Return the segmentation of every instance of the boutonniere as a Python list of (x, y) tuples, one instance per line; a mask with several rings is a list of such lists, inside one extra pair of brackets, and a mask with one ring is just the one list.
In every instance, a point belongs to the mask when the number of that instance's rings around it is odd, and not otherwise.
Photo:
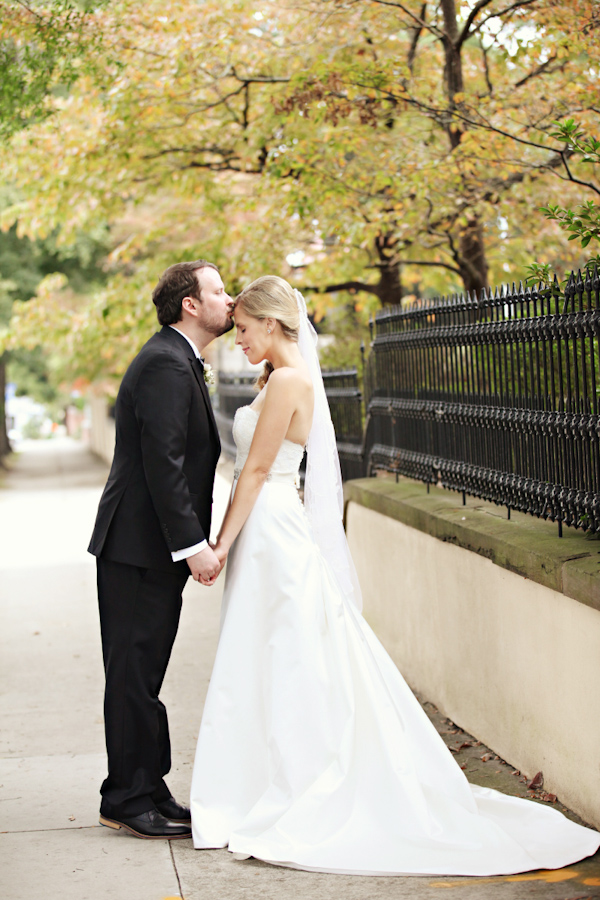
[(211, 385), (215, 384), (215, 377), (212, 366), (208, 363), (204, 363), (204, 380), (206, 384)]

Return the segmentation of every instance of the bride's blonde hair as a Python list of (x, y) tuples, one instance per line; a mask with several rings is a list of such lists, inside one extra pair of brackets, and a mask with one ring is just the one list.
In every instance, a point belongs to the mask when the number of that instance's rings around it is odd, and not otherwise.
[[(294, 342), (298, 341), (300, 323), (298, 305), (294, 291), (290, 284), (281, 277), (273, 275), (267, 275), (257, 279), (241, 291), (235, 300), (235, 309), (239, 304), (247, 314), (257, 319), (274, 318), (278, 321), (285, 337)], [(259, 390), (266, 384), (273, 369), (271, 363), (267, 361), (256, 383)]]

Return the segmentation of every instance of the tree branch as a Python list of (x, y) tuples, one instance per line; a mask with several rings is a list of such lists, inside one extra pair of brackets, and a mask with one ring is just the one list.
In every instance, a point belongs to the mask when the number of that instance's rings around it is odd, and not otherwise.
[(203, 147), (168, 147), (150, 154), (143, 155), (142, 159), (151, 160), (172, 154), (184, 153), (191, 154), (197, 154), (204, 153), (217, 155), (224, 159), (234, 159), (238, 158), (233, 149), (227, 149), (214, 146), (207, 146)]
[[(177, 171), (185, 171), (189, 169), (200, 168), (218, 172), (232, 171), (247, 174), (260, 174), (264, 171), (269, 152), (265, 145), (261, 148), (253, 168), (244, 167), (241, 157), (232, 150), (227, 150), (223, 148), (207, 146), (209, 147), (169, 147), (151, 154), (144, 155), (141, 159), (152, 160), (173, 154), (186, 154), (190, 156), (203, 153), (215, 155), (218, 159), (202, 161), (195, 158), (174, 167)], [(145, 182), (145, 178), (133, 179), (137, 182)]]
[(300, 289), (302, 293), (311, 292), (327, 294), (345, 290), (350, 291), (362, 291), (380, 296), (380, 285), (369, 284), (361, 281), (352, 280), (346, 282), (325, 286), (327, 287), (313, 286), (305, 286)]
[(450, 254), (456, 264), (458, 273), (464, 280), (465, 271), (469, 273), (471, 276), (476, 278), (479, 274), (469, 258), (463, 255), (456, 246), (450, 231), (442, 228), (442, 232), (430, 231), (429, 233), (435, 234), (446, 240), (450, 249)]
[(375, 285), (355, 280), (351, 281), (330, 285), (320, 289), (320, 293), (332, 293), (344, 290), (351, 291), (362, 291), (379, 296), (380, 294), (380, 285)]
[(444, 37), (444, 33), (439, 29), (436, 26), (428, 24), (425, 20), (414, 14), (401, 3), (397, 2), (390, 2), (390, 0), (372, 0), (377, 4), (400, 9), (422, 28), (426, 29), (434, 34), (441, 39)]
[(419, 260), (405, 259), (401, 261), (404, 266), (416, 265), (417, 266), (443, 267), (460, 275), (461, 273), (460, 269), (448, 263), (442, 262), (429, 261)]
[[(414, 62), (416, 55), (417, 45), (421, 34), (423, 30), (422, 26), (418, 25), (413, 30), (413, 34), (407, 58), (407, 64), (412, 75)], [(420, 18), (425, 21), (427, 6), (427, 2), (424, 2), (421, 9)]]
[(245, 84), (243, 88), (244, 92), (244, 98), (243, 121), (243, 127), (245, 131), (248, 128), (249, 120), (250, 92), (249, 89), (250, 88), (249, 84)]
[[(574, 183), (588, 188), (600, 195), (600, 189), (591, 182), (585, 182), (578, 179), (573, 176), (569, 168), (568, 163), (566, 158), (564, 156), (563, 161), (567, 174), (568, 180)], [(563, 155), (565, 153), (563, 150)]]
[(548, 70), (548, 73), (550, 73), (564, 69), (567, 61), (565, 60), (559, 64), (556, 68), (548, 69), (552, 62), (557, 61), (557, 56), (553, 54), (547, 61), (543, 63), (534, 70), (515, 83), (514, 87), (516, 88), (520, 87), (526, 83), (531, 79), (543, 74)]
[(240, 76), (236, 71), (234, 65), (231, 68), (231, 76), (245, 85), (256, 83), (259, 84), (288, 83), (291, 81), (291, 77), (265, 76), (256, 75), (248, 76)]
[(469, 35), (471, 26), (481, 9), (490, 4), (493, 0), (479, 0), (472, 9), (466, 21), (458, 40), (456, 47), (459, 49), (462, 45)]
[[(553, 151), (551, 147), (525, 139), (497, 127), (483, 119), (475, 120), (460, 112), (456, 106), (451, 111), (454, 117), (475, 128), (479, 128), (499, 134), (524, 145), (547, 151)], [(390, 90), (382, 90), (381, 94), (387, 99), (406, 103), (428, 114), (445, 127), (448, 119), (448, 109), (430, 106), (405, 93), (397, 94)], [(355, 86), (373, 89), (373, 85), (355, 81), (351, 83)]]
[(238, 96), (246, 90), (247, 85), (243, 83), (237, 89), (233, 90), (211, 103), (206, 103), (205, 105), (196, 107), (191, 111), (186, 114), (186, 120), (192, 116), (217, 107), (222, 105), (226, 105), (228, 100), (234, 97)]
[[(485, 17), (475, 28), (472, 33), (473, 34), (480, 30), (486, 22), (493, 18), (501, 18), (508, 13), (525, 6), (538, 2), (538, 0), (519, 0), (501, 10), (492, 13)], [(461, 40), (461, 44), (471, 35), (467, 35)]]
[(484, 69), (485, 77), (489, 95), (492, 96), (493, 92), (493, 86), (491, 82), (490, 75), (488, 60), (487, 55), (487, 51), (483, 44), (482, 40), (480, 43), (483, 57), (484, 65)]
[(16, 0), (17, 4), (28, 12), (38, 20), (38, 22), (44, 22), (44, 17), (39, 13), (35, 10), (30, 7), (24, 0)]

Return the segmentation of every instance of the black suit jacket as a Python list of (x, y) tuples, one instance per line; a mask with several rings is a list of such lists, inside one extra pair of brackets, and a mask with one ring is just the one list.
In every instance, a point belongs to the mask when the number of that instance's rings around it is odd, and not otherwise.
[(171, 552), (192, 546), (209, 537), (211, 520), (213, 481), (220, 450), (220, 441), (202, 370), (191, 347), (181, 334), (166, 325), (148, 341), (130, 365), (122, 381), (115, 406), (116, 442), (113, 463), (100, 503), (89, 550), (93, 555), (137, 566), (175, 572), (188, 572), (186, 561), (172, 562)]

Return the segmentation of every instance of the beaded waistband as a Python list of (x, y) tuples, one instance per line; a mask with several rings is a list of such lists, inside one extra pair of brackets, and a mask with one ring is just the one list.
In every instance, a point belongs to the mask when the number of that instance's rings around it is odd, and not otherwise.
[[(270, 472), (266, 477), (266, 481), (270, 483), (278, 483), (289, 484), (296, 487), (299, 487), (299, 475), (296, 473), (276, 473)], [(236, 468), (233, 473), (234, 481), (238, 480), (242, 470)]]

